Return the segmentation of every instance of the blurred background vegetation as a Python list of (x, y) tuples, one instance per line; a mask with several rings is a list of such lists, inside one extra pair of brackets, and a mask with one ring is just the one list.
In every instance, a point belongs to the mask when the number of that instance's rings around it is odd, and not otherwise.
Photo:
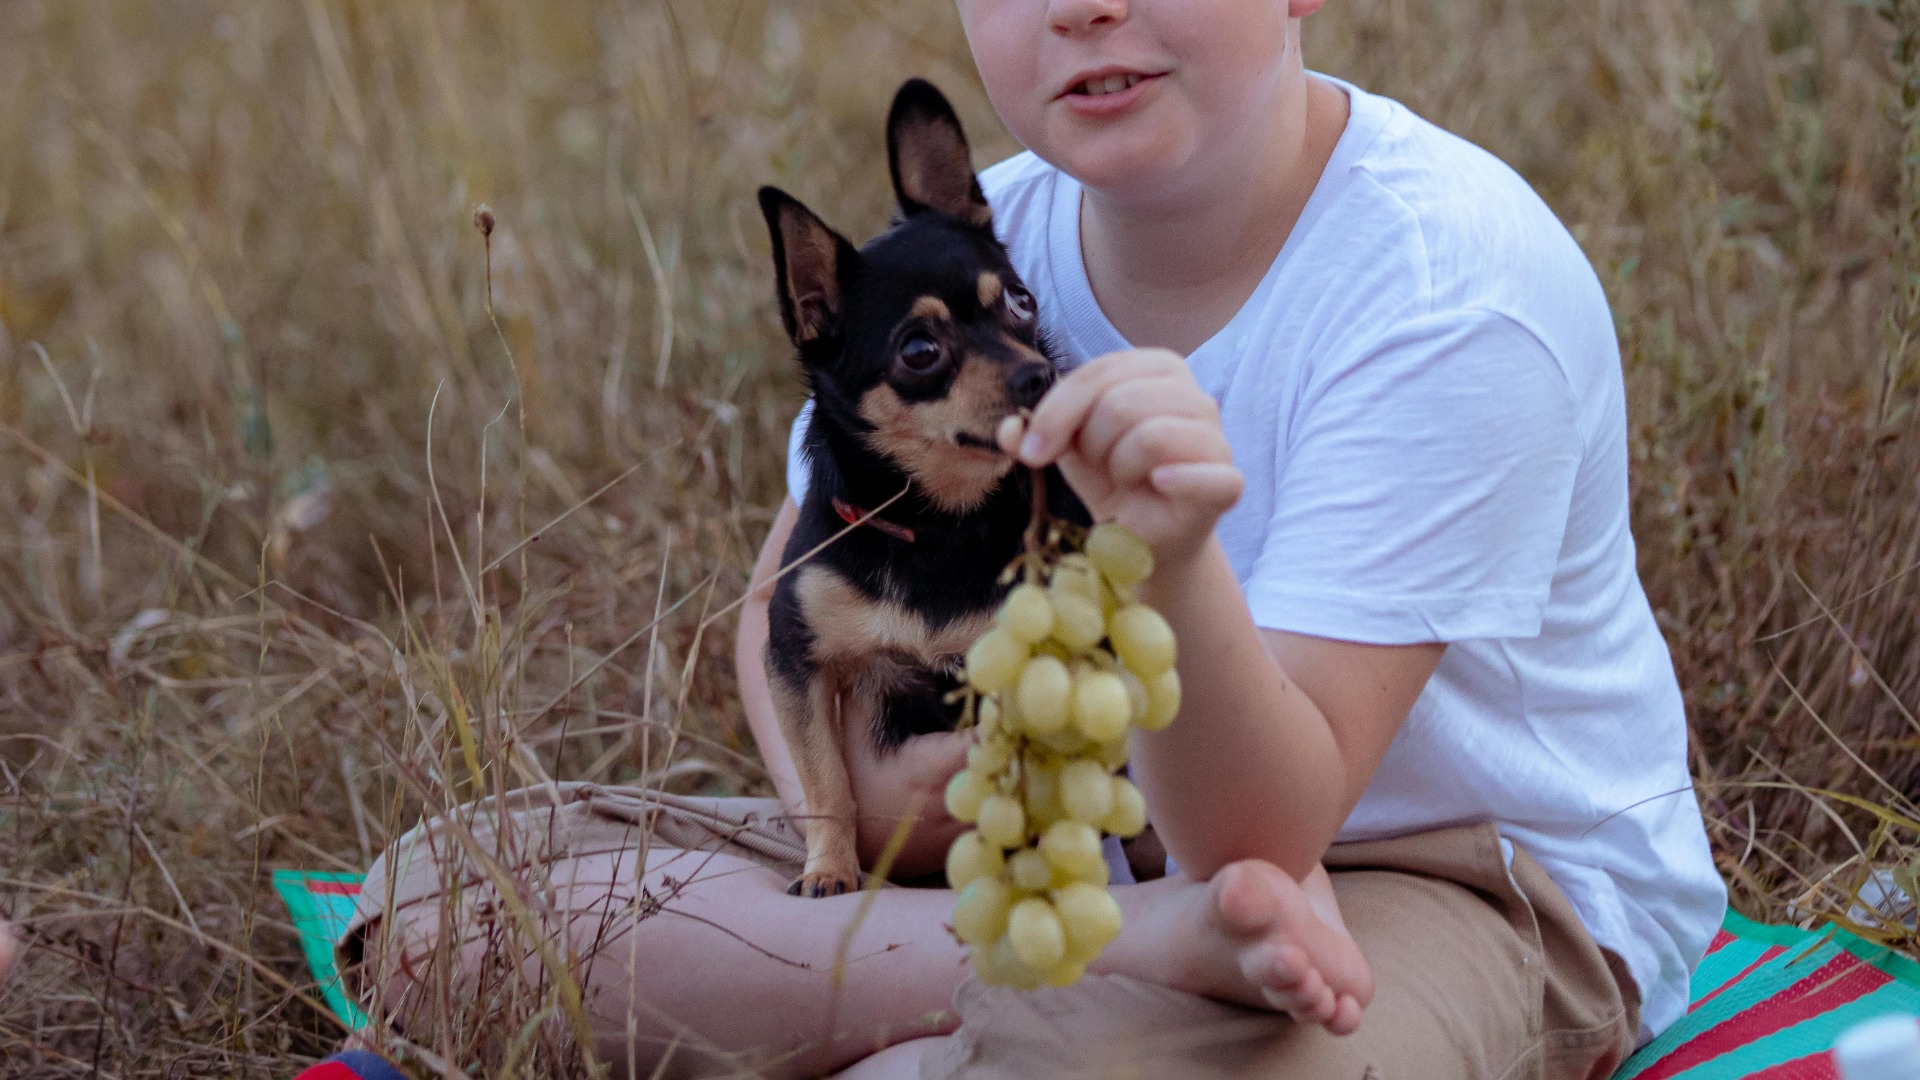
[[(955, 97), (983, 165), (1017, 150), (984, 103), (952, 7), (939, 0), (576, 0), (566, 5), (475, 0), (7, 0), (0, 15), (0, 901), (31, 941), (23, 972), (0, 991), (0, 1071), (9, 1076), (286, 1076), (340, 1036), (305, 996), (295, 940), (266, 882), (272, 866), (359, 868), (422, 809), (553, 774), (720, 793), (767, 790), (733, 700), (729, 611), (783, 490), (783, 438), (801, 393), (779, 331), (754, 187), (779, 182), (858, 238), (879, 229), (889, 212), (880, 120), (895, 84), (925, 74)], [(1773, 920), (1833, 918), (1913, 952), (1912, 908), (1875, 914), (1856, 903), (1862, 885), (1915, 883), (1920, 761), (1920, 370), (1920, 0), (1334, 0), (1307, 24), (1309, 64), (1389, 95), (1509, 160), (1569, 223), (1609, 289), (1626, 358), (1640, 564), (1692, 709), (1698, 794), (1738, 906)], [(482, 201), (496, 213), (488, 307), (488, 254), (470, 219)]]

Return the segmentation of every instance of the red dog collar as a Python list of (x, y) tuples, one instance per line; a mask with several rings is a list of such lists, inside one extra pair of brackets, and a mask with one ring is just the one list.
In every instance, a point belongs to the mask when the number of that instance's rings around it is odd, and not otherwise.
[(915, 541), (915, 534), (913, 530), (876, 516), (868, 517), (869, 511), (854, 506), (836, 497), (832, 502), (832, 506), (840, 518), (850, 525), (865, 524), (899, 540), (910, 543)]

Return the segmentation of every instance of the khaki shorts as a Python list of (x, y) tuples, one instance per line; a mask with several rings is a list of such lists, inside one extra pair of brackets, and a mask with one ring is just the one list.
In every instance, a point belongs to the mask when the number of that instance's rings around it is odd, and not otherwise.
[[(1638, 1028), (1638, 997), (1618, 958), (1594, 944), (1565, 897), (1524, 849), (1508, 854), (1492, 825), (1475, 825), (1331, 848), (1325, 859), (1347, 925), (1373, 969), (1377, 992), (1359, 1031), (1343, 1039), (1270, 1013), (1229, 1005), (1121, 976), (1089, 976), (1074, 986), (1019, 993), (966, 980), (952, 998), (960, 1027), (923, 1058), (922, 1079), (1291, 1077), (1363, 1080), (1605, 1080), (1634, 1047)], [(486, 917), (499, 902), (498, 881), (563, 883), (570, 860), (640, 849), (683, 851), (694, 874), (704, 852), (738, 855), (792, 877), (805, 857), (801, 835), (773, 800), (687, 798), (642, 789), (564, 784), (509, 793), (423, 825), (396, 842), (371, 868), (355, 915), (338, 944), (343, 972), (357, 970), (365, 940), (388, 918), (459, 891), (469, 917)]]

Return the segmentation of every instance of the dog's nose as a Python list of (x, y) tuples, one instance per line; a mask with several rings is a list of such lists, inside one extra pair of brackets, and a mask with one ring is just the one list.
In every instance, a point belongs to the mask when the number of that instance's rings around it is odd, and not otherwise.
[(1054, 381), (1054, 373), (1051, 365), (1044, 363), (1027, 363), (1019, 366), (1008, 376), (1006, 385), (1010, 400), (1016, 407), (1027, 408), (1034, 406)]

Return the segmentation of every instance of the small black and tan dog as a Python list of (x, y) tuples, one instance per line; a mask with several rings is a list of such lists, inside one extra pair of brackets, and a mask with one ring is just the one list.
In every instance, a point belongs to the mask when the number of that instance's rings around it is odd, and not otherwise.
[[(794, 198), (764, 187), (759, 199), (771, 233), (781, 313), (811, 391), (813, 412), (805, 437), (811, 479), (782, 562), (790, 564), (855, 522), (865, 521), (779, 581), (771, 599), (766, 662), (774, 700), (808, 803), (805, 870), (789, 891), (814, 897), (842, 893), (858, 882), (855, 801), (846, 764), (849, 739), (872, 739), (884, 752), (917, 735), (954, 729), (959, 709), (947, 703), (965, 650), (986, 627), (1006, 588), (998, 579), (1017, 554), (1030, 513), (1031, 481), (997, 446), (994, 434), (1004, 418), (1037, 402), (1057, 374), (1038, 331), (1034, 303), (992, 230), (991, 212), (972, 169), (964, 133), (950, 104), (931, 84), (913, 79), (897, 92), (886, 126), (890, 168), (901, 214), (889, 229), (858, 250)], [(1085, 523), (1087, 513), (1056, 474), (1045, 485), (1054, 514)]]

